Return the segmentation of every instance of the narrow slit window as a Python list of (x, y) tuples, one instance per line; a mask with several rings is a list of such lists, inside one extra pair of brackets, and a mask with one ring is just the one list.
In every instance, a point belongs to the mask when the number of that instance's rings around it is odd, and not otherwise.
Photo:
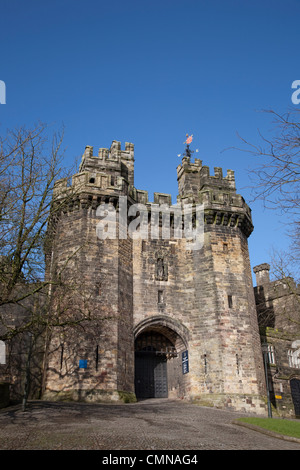
[(0, 364), (6, 364), (6, 345), (4, 341), (0, 341)]
[(239, 356), (240, 355), (236, 354), (236, 364), (237, 374), (239, 374)]
[(99, 357), (99, 347), (97, 344), (95, 354), (95, 359), (96, 371), (98, 371)]
[(163, 304), (164, 300), (163, 290), (159, 290), (158, 293), (158, 304)]
[(61, 343), (61, 347), (60, 362), (60, 371), (62, 370), (63, 366), (64, 350), (64, 345), (65, 344)]
[(233, 304), (232, 295), (228, 295), (228, 307), (231, 308), (233, 307)]

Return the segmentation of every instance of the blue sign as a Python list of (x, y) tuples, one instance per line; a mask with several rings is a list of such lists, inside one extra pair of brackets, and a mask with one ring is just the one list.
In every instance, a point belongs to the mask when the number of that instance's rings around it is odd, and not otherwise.
[(79, 360), (79, 368), (81, 368), (86, 369), (87, 367), (87, 360)]
[(189, 365), (188, 354), (188, 350), (182, 352), (182, 373), (185, 374), (189, 372)]

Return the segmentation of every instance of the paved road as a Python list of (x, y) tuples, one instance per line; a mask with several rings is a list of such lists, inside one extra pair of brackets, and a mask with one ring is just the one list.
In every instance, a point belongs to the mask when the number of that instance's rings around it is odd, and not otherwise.
[(95, 404), (73, 403), (30, 402), (27, 412), (22, 412), (19, 405), (0, 410), (0, 450), (45, 449), (105, 450), (209, 450), (300, 450), (300, 444), (285, 441), (233, 424), (234, 419), (243, 415), (225, 410), (208, 408), (176, 401), (153, 399), (139, 402), (135, 404)]

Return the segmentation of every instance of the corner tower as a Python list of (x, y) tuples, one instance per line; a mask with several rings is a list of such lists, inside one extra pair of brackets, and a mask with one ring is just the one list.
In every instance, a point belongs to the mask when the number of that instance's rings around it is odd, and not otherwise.
[[(134, 398), (134, 342), (132, 334), (133, 296), (132, 253), (132, 240), (115, 238), (100, 239), (96, 236), (99, 219), (97, 209), (102, 203), (110, 211), (118, 212), (119, 196), (126, 196), (130, 205), (133, 201), (132, 197), (134, 176), (134, 146), (130, 143), (125, 143), (125, 150), (121, 150), (121, 142), (113, 141), (110, 149), (101, 148), (96, 157), (91, 146), (86, 146), (78, 173), (73, 176), (71, 186), (66, 179), (58, 180), (54, 188), (52, 219), (48, 232), (49, 241), (46, 257), (47, 275), (52, 284), (52, 315), (56, 316), (59, 324), (66, 323), (66, 327), (52, 328), (48, 346), (48, 362), (44, 385), (44, 398), (55, 399), (77, 399), (94, 401), (128, 399)], [(119, 219), (116, 217), (117, 232), (119, 231)], [(61, 291), (61, 284), (65, 285), (65, 290)]]
[(228, 169), (225, 177), (221, 168), (216, 167), (212, 176), (208, 167), (202, 165), (202, 161), (197, 159), (192, 163), (189, 155), (185, 155), (177, 169), (178, 187), (179, 191), (178, 202), (182, 204), (188, 202), (195, 205), (202, 204), (204, 212), (204, 245), (202, 249), (192, 253), (189, 262), (193, 264), (194, 295), (192, 308), (188, 315), (192, 337), (190, 342), (191, 360), (194, 364), (190, 384), (191, 394), (201, 402), (218, 404), (265, 414), (264, 398), (266, 394), (265, 389), (264, 373), (252, 280), (247, 240), (253, 229), (250, 209), (241, 195), (236, 193), (234, 172)]

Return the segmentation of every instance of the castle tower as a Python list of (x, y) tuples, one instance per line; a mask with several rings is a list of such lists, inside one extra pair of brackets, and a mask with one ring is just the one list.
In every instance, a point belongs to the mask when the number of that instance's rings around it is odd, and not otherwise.
[(194, 370), (190, 380), (191, 394), (199, 397), (200, 401), (214, 403), (220, 402), (223, 406), (229, 404), (237, 409), (247, 408), (247, 404), (258, 412), (264, 413), (265, 409), (262, 398), (265, 394), (262, 357), (253, 290), (247, 240), (253, 229), (250, 209), (240, 195), (236, 193), (234, 172), (228, 169), (225, 178), (221, 168), (216, 167), (212, 176), (208, 167), (202, 165), (201, 160), (195, 159), (195, 163), (191, 163), (189, 157), (184, 156), (177, 170), (179, 192), (178, 201), (184, 203), (187, 199), (190, 203), (203, 205), (204, 217), (204, 242), (202, 250), (192, 252), (194, 295), (190, 313), (186, 312), (188, 318), (184, 324), (188, 325), (193, 337), (190, 341), (190, 362), (195, 361)]
[[(64, 180), (57, 182), (55, 189), (55, 218), (49, 230), (51, 234), (47, 262), (49, 279), (65, 276), (67, 280), (76, 277), (73, 299), (77, 308), (89, 318), (80, 328), (54, 331), (49, 342), (49, 359), (45, 381), (44, 397), (100, 400), (125, 398), (168, 397), (194, 399), (202, 403), (265, 414), (265, 382), (252, 283), (247, 240), (253, 229), (250, 209), (241, 196), (236, 193), (234, 174), (230, 169), (224, 178), (221, 168), (215, 168), (214, 175), (197, 158), (193, 164), (189, 155), (185, 155), (177, 169), (179, 193), (176, 204), (172, 204), (171, 195), (154, 192), (154, 202), (148, 201), (148, 192), (134, 188), (134, 145), (126, 143), (123, 151), (119, 142), (114, 141), (110, 149), (100, 149), (98, 156), (93, 156), (93, 147), (86, 147), (78, 174), (74, 175), (71, 186)], [(99, 238), (97, 232), (100, 204), (105, 204), (106, 212), (115, 216), (116, 225), (106, 238)], [(193, 228), (200, 224), (203, 229), (203, 236), (200, 245), (191, 244), (186, 229), (190, 223)], [(132, 237), (127, 230), (138, 212), (140, 228)], [(54, 312), (58, 305), (59, 293), (54, 283), (52, 299)], [(170, 225), (165, 232), (165, 224), (169, 219)], [(197, 219), (198, 208), (203, 218)]]
[[(54, 189), (54, 199), (53, 220), (49, 230), (49, 238), (47, 258), (47, 271), (49, 279), (53, 281), (52, 294), (54, 315), (58, 315), (58, 324), (66, 321), (66, 328), (58, 327), (53, 330), (49, 346), (47, 371), (45, 381), (44, 398), (56, 399), (117, 400), (124, 396), (128, 399), (134, 395), (134, 345), (132, 331), (133, 280), (132, 275), (132, 240), (115, 237), (100, 240), (97, 235), (97, 225), (99, 221), (97, 210), (101, 204), (109, 211), (117, 213), (120, 196), (128, 196), (128, 200), (133, 201), (129, 195), (132, 191), (134, 160), (134, 144), (126, 143), (125, 151), (121, 149), (120, 143), (114, 141), (110, 149), (101, 148), (97, 156), (93, 156), (93, 147), (86, 147), (78, 173), (73, 176), (71, 185), (64, 179), (57, 182)], [(56, 281), (57, 277), (65, 282), (65, 290), (60, 291), (60, 285)], [(116, 233), (119, 233), (119, 221), (116, 217)]]
[(269, 273), (270, 269), (270, 265), (268, 263), (264, 263), (254, 267), (253, 270), (255, 274), (256, 278), (256, 282), (257, 286), (261, 286), (269, 283), (270, 281), (270, 277)]

